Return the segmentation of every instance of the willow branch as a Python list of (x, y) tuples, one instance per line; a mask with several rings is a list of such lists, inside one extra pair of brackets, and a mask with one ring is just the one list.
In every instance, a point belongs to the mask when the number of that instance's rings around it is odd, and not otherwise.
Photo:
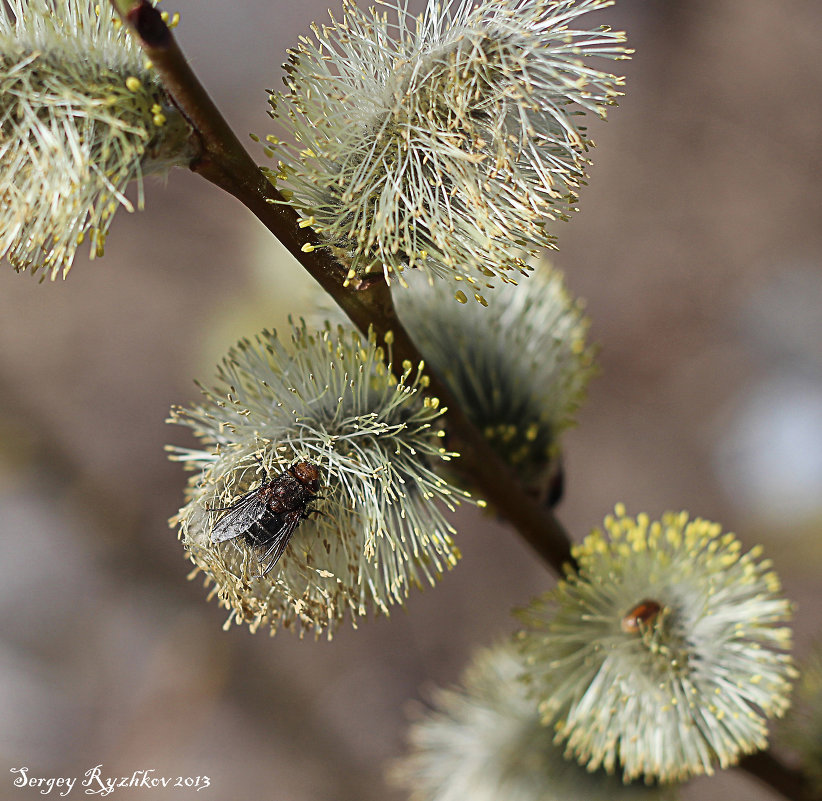
[[(364, 334), (372, 327), (380, 338), (391, 332), (394, 338), (393, 355), (396, 362), (422, 363), (422, 356), (398, 319), (386, 281), (377, 275), (355, 285), (346, 283), (348, 270), (329, 253), (313, 230), (300, 226), (299, 217), (265, 176), (237, 138), (189, 66), (160, 13), (146, 0), (111, 0), (140, 43), (176, 106), (191, 124), (198, 154), (190, 165), (191, 169), (234, 196), (255, 214), (327, 292)], [(456, 464), (472, 481), (492, 507), (505, 517), (559, 576), (565, 564), (574, 564), (570, 551), (570, 539), (553, 514), (525, 492), (508, 467), (467, 418), (444, 383), (432, 374), (429, 389), (446, 407), (450, 446), (462, 455)]]

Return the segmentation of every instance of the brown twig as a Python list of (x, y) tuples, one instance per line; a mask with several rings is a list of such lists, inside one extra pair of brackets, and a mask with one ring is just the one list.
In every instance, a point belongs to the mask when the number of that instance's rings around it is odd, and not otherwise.
[[(345, 283), (348, 270), (329, 253), (313, 230), (300, 226), (298, 215), (263, 174), (237, 138), (189, 66), (159, 12), (146, 0), (111, 0), (137, 38), (177, 107), (192, 125), (199, 151), (190, 168), (237, 198), (259, 218), (330, 295), (362, 333), (372, 328), (380, 338), (392, 332), (394, 361), (421, 364), (423, 358), (398, 319), (387, 283), (382, 279), (362, 283), (358, 288)], [(450, 445), (462, 455), (456, 465), (477, 486), (482, 496), (500, 513), (560, 576), (565, 565), (574, 565), (568, 535), (550, 511), (527, 494), (506, 465), (467, 418), (443, 382), (431, 374), (430, 392), (446, 406)]]

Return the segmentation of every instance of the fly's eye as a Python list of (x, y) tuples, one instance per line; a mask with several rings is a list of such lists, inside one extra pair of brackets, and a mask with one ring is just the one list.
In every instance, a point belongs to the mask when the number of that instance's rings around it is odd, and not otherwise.
[(319, 474), (319, 468), (316, 464), (309, 462), (298, 462), (290, 467), (289, 469), (293, 476), (305, 487), (315, 494), (319, 491), (320, 487)]
[(657, 601), (646, 599), (635, 606), (625, 614), (621, 621), (621, 627), (622, 631), (629, 634), (638, 632), (641, 625), (646, 627), (652, 623), (663, 607)]

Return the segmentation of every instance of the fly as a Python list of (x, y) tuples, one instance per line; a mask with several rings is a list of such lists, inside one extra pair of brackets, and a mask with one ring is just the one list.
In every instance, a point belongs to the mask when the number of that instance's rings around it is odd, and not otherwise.
[[(306, 460), (295, 463), (273, 478), (268, 477), (260, 486), (243, 495), (234, 503), (225, 509), (225, 513), (213, 525), (210, 538), (213, 544), (241, 537), (255, 550), (264, 577), (273, 568), (282, 556), (299, 523), (313, 511), (310, 506), (320, 489), (319, 466)], [(224, 511), (218, 508), (209, 511)]]

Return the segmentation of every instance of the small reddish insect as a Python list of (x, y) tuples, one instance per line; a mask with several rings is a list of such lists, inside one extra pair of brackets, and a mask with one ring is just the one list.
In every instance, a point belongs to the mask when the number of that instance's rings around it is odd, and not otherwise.
[(640, 625), (645, 626), (650, 625), (660, 612), (662, 607), (657, 601), (646, 599), (638, 604), (626, 613), (621, 621), (621, 628), (624, 633), (635, 633), (639, 631)]
[(214, 543), (230, 540), (241, 536), (255, 551), (264, 577), (274, 567), (283, 554), (299, 523), (311, 513), (310, 503), (315, 500), (320, 489), (319, 466), (311, 462), (302, 461), (294, 464), (273, 478), (267, 475), (265, 481), (258, 487), (241, 496), (235, 503), (224, 509), (213, 509), (209, 511), (226, 511), (213, 526), (210, 538)]

